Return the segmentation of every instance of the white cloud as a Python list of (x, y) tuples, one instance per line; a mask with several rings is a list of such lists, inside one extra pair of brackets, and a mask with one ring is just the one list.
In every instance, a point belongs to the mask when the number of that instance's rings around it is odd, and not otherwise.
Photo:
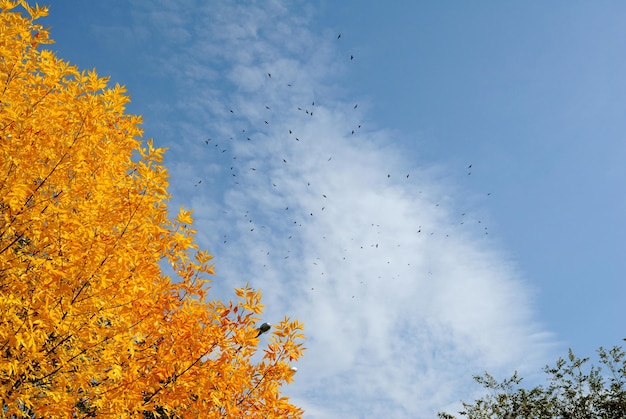
[(416, 165), (397, 145), (396, 134), (364, 125), (366, 102), (357, 107), (338, 86), (349, 62), (339, 62), (335, 36), (317, 35), (307, 28), (308, 11), (299, 15), (276, 2), (264, 10), (257, 6), (228, 6), (216, 2), (207, 9), (169, 5), (167, 12), (156, 15), (135, 11), (135, 16), (142, 16), (141, 33), (156, 31), (165, 24), (173, 37), (170, 47), (176, 64), (165, 54), (163, 70), (180, 86), (175, 113), (162, 116), (161, 122), (184, 135), (167, 140), (176, 142), (170, 156), (174, 199), (195, 208), (201, 245), (215, 253), (218, 276), (212, 289), (218, 298), (227, 298), (232, 288), (247, 282), (263, 291), (269, 321), (279, 320), (285, 313), (305, 322), (308, 349), (298, 368), (297, 380), (286, 391), (307, 410), (307, 417), (428, 417), (472, 395), (471, 375), (487, 370), (509, 372), (532, 365), (542, 356), (548, 338), (534, 322), (527, 285), (469, 210), (462, 210), (463, 199), (453, 199), (456, 189), (437, 175), (437, 167)]

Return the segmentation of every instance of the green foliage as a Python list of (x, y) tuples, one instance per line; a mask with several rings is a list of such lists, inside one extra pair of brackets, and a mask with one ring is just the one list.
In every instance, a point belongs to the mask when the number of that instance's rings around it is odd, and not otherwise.
[[(554, 367), (547, 366), (543, 369), (549, 377), (547, 386), (538, 386), (529, 390), (521, 387), (522, 380), (515, 371), (512, 377), (499, 382), (487, 372), (482, 376), (474, 376), (475, 381), (481, 385), (488, 391), (487, 395), (471, 403), (463, 402), (463, 408), (459, 415), (473, 419), (498, 418), (515, 419), (550, 418), (573, 419), (619, 419), (626, 418), (626, 354), (621, 347), (615, 347), (609, 350), (600, 347), (598, 351), (600, 366), (588, 365), (589, 358), (577, 358), (570, 348), (567, 359), (559, 358)], [(446, 413), (439, 413), (439, 419), (455, 419), (456, 416)]]

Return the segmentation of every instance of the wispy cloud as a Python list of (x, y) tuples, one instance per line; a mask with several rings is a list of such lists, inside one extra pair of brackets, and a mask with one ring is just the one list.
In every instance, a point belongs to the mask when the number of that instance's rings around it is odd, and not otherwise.
[(367, 101), (358, 104), (340, 84), (350, 69), (350, 59), (335, 32), (314, 33), (310, 25), (311, 10), (302, 4), (293, 10), (281, 2), (254, 5), (198, 4), (163, 2), (145, 9), (136, 4), (134, 31), (153, 41), (145, 47), (155, 53), (146, 61), (175, 87), (174, 94), (152, 108), (145, 122), (149, 132), (159, 132), (158, 141), (172, 150), (168, 156), (174, 201), (194, 208), (201, 245), (215, 253), (218, 274), (212, 289), (217, 297), (229, 298), (231, 289), (246, 282), (263, 290), (269, 322), (287, 314), (305, 322), (308, 348), (296, 378), (286, 391), (313, 417), (427, 417), (470, 396), (471, 375), (485, 370), (510, 372), (540, 360), (549, 338), (534, 321), (529, 290), (512, 263), (487, 234), (487, 221), (478, 219), (476, 209), (463, 208), (464, 200), (452, 198), (460, 191), (443, 177), (440, 167), (418, 163), (397, 145), (395, 133), (376, 126), (375, 115), (367, 114)]

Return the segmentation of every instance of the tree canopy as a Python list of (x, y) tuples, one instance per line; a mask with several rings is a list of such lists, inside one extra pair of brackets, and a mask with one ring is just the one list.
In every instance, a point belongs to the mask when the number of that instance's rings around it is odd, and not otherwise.
[(237, 300), (226, 303), (209, 299), (209, 278), (213, 273), (212, 256), (195, 244), (192, 212), (181, 208), (176, 216), (169, 215), (167, 170), (161, 165), (164, 150), (141, 140), (141, 117), (124, 113), (129, 100), (123, 85), (108, 86), (108, 78), (98, 76), (95, 70), (82, 72), (43, 47), (53, 41), (36, 19), (47, 14), (47, 9), (21, 2), (0, 0), (0, 258), (0, 407), (6, 417), (64, 417), (114, 415), (118, 417), (298, 417), (303, 412), (282, 395), (280, 386), (293, 380), (294, 369), (291, 364), (302, 355), (302, 324), (286, 318), (272, 328), (267, 346), (259, 353), (262, 312), (261, 293), (246, 286), (236, 290)]
[[(488, 395), (471, 403), (463, 402), (463, 410), (458, 414), (473, 419), (502, 418), (512, 419), (549, 418), (576, 419), (620, 419), (626, 417), (626, 354), (619, 346), (608, 350), (599, 347), (598, 353), (601, 366), (592, 365), (588, 367), (589, 358), (578, 358), (570, 348), (567, 359), (559, 358), (554, 366), (547, 366), (543, 369), (549, 376), (549, 384), (545, 387), (540, 385), (528, 390), (521, 387), (522, 378), (515, 372), (513, 376), (500, 382), (488, 373), (473, 378), (488, 391)], [(439, 419), (455, 419), (453, 415), (446, 413), (439, 413)]]

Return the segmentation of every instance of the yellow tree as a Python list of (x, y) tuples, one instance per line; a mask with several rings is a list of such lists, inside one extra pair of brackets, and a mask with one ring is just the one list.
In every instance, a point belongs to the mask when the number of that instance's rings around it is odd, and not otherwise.
[[(94, 71), (82, 72), (40, 46), (51, 43), (47, 31), (35, 21), (48, 10), (19, 1), (0, 0), (0, 409), (5, 417), (76, 417), (110, 415), (117, 417), (298, 417), (303, 412), (280, 393), (281, 385), (294, 379), (291, 363), (302, 355), (300, 323), (286, 319), (273, 328), (266, 348), (258, 354), (261, 309), (260, 292), (246, 287), (236, 290), (237, 301), (225, 303), (208, 299), (208, 275), (213, 274), (212, 257), (194, 244), (191, 213), (182, 209), (173, 219), (168, 212), (167, 172), (161, 164), (163, 149), (154, 148), (151, 141), (141, 142), (140, 117), (124, 113), (128, 99), (122, 86), (107, 87), (107, 78), (100, 78)], [(165, 264), (172, 268), (170, 277), (161, 270)]]

